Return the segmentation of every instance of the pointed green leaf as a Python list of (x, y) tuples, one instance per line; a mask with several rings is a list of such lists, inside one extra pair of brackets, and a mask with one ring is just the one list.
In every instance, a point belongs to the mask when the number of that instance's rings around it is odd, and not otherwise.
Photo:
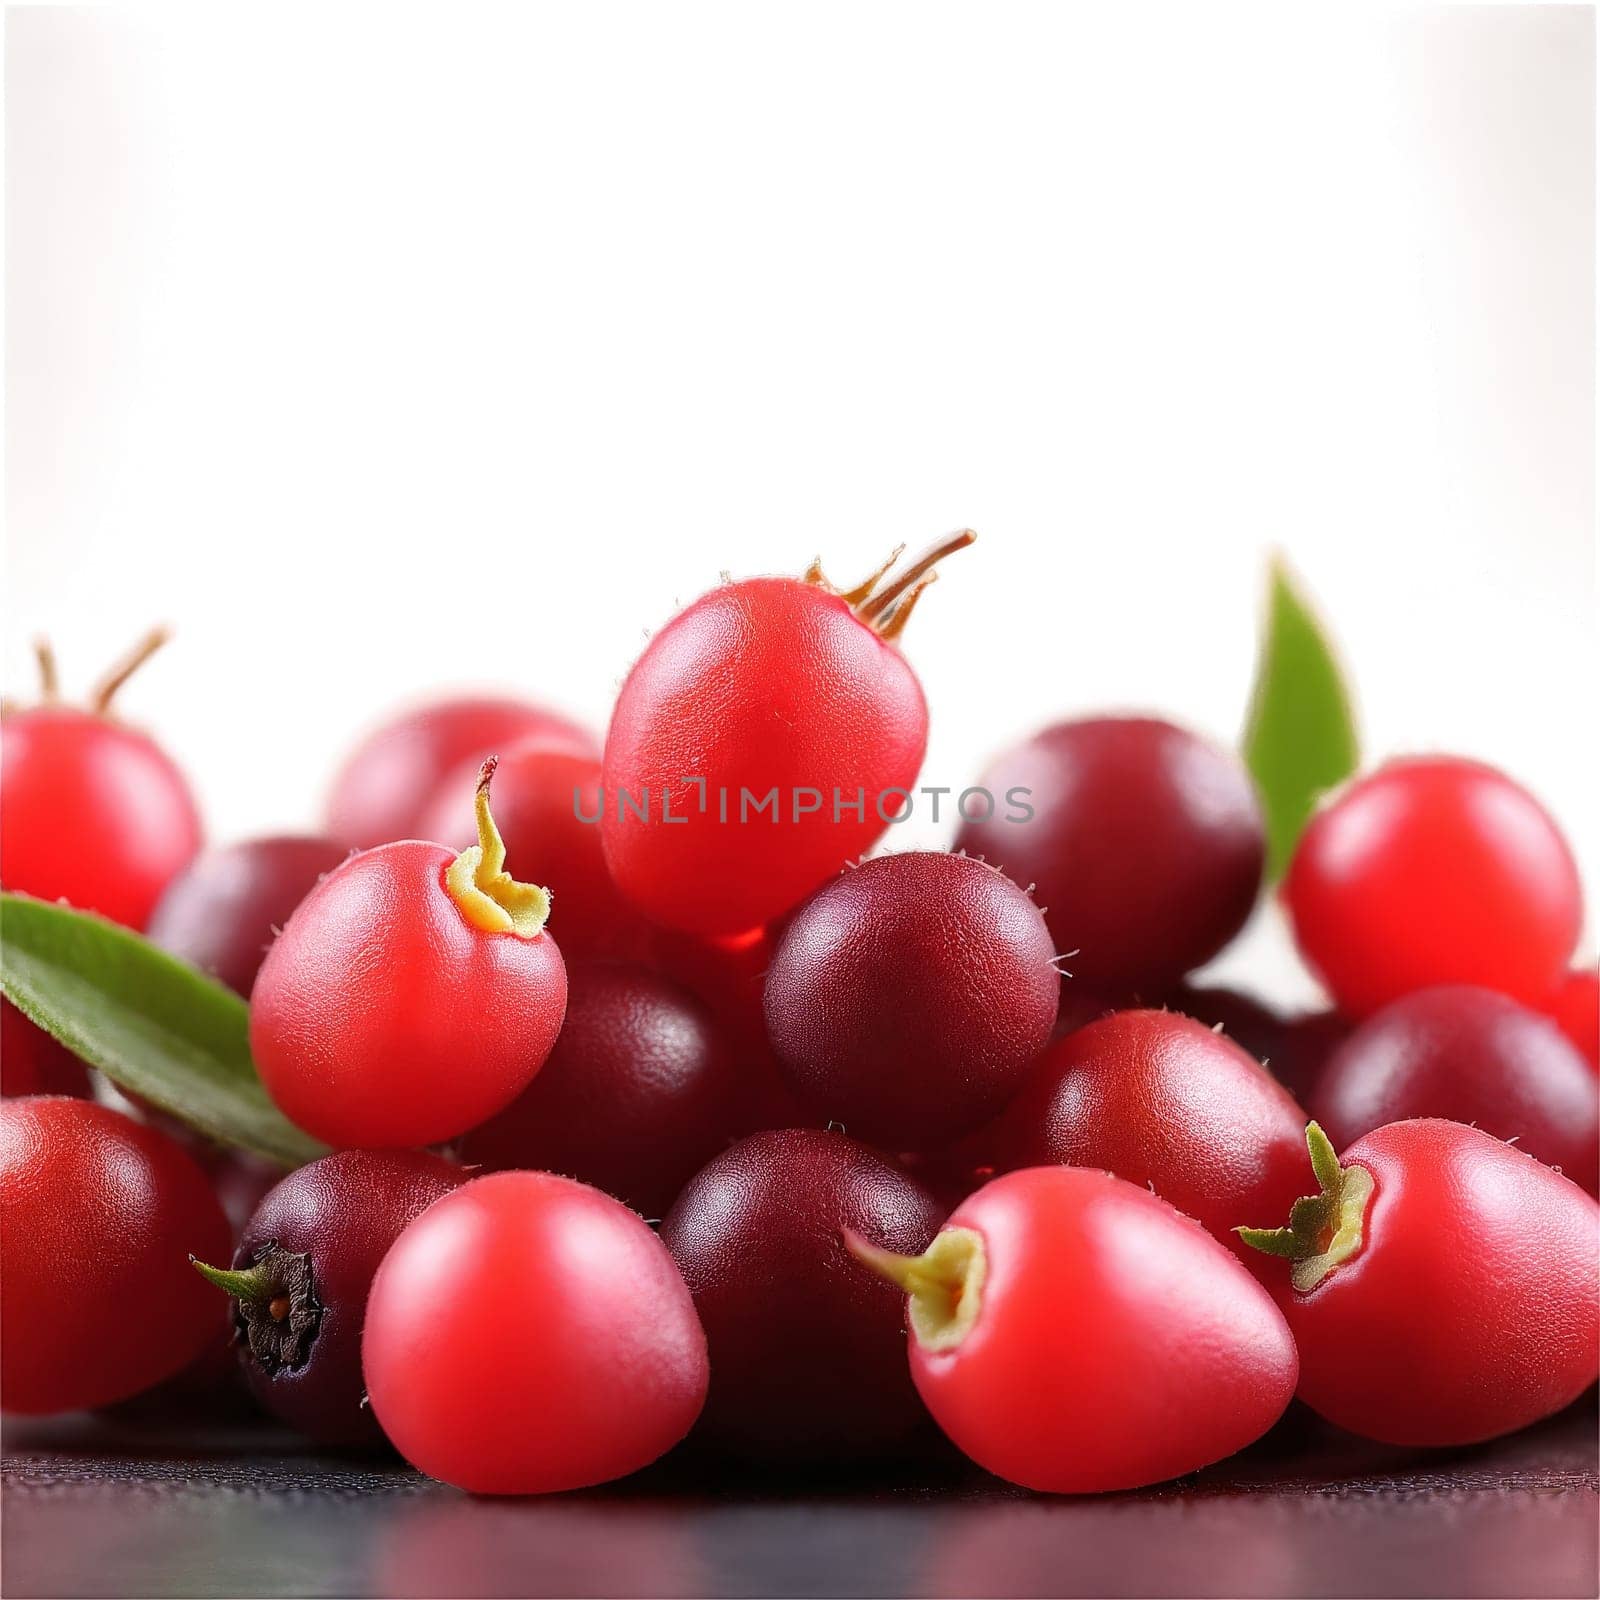
[(1297, 591), (1281, 558), (1272, 563), (1267, 613), (1254, 688), (1243, 741), (1244, 754), (1260, 791), (1267, 824), (1269, 882), (1280, 878), (1320, 795), (1353, 774), (1360, 758), (1350, 699), (1336, 657), (1320, 624)]
[(248, 1045), (248, 1006), (237, 995), (123, 927), (68, 907), (10, 893), (0, 895), (0, 989), (25, 1015), (122, 1088), (220, 1142), (244, 1148), (287, 1165), (298, 1165), (327, 1153), (326, 1148), (293, 1126), (271, 1102), (256, 1072)]

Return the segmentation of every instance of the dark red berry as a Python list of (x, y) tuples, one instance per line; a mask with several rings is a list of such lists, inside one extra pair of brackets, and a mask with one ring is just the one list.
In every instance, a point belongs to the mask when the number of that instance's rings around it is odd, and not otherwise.
[[(600, 835), (600, 760), (595, 756), (551, 746), (544, 735), (537, 735), (501, 753), (494, 778), (494, 811), (509, 854), (525, 877), (548, 888), (559, 921), (563, 954), (570, 960), (643, 959), (651, 940), (651, 929), (615, 888), (605, 861)], [(475, 769), (463, 764), (440, 791), (421, 819), (420, 836), (460, 849), (475, 842), (470, 818), (461, 811), (460, 795), (471, 790)]]
[(1315, 1096), (1316, 1086), (1329, 1058), (1351, 1033), (1353, 1025), (1336, 1010), (1322, 1010), (1291, 1017), (1283, 1023), (1276, 1056), (1269, 1062), (1272, 1072), (1290, 1091), (1301, 1105), (1309, 1105)]
[(1222, 1033), (1257, 1061), (1273, 1066), (1283, 1049), (1285, 1020), (1253, 996), (1228, 988), (1181, 985), (1163, 998), (1164, 1008), (1197, 1020)]
[(369, 734), (351, 753), (335, 780), (327, 806), (327, 832), (350, 849), (367, 849), (401, 839), (430, 837), (421, 827), (443, 787), (469, 777), (486, 758), (534, 735), (551, 746), (581, 754), (597, 754), (597, 741), (588, 730), (550, 709), (519, 700), (486, 696), (468, 696), (441, 700), (402, 712)]
[(491, 1169), (530, 1168), (571, 1176), (608, 1192), (651, 1219), (663, 1216), (683, 1184), (737, 1132), (741, 1089), (736, 1062), (697, 1000), (668, 980), (637, 966), (596, 963), (569, 968), (567, 1014), (552, 1052), (535, 1080), (510, 1106), (460, 1140), (462, 1162)]
[(202, 854), (168, 885), (149, 920), (148, 937), (155, 943), (247, 997), (271, 943), (312, 888), (347, 857), (346, 848), (327, 839), (310, 836), (275, 836), (249, 840)]
[(906, 1367), (901, 1295), (847, 1255), (839, 1231), (847, 1227), (891, 1250), (916, 1254), (930, 1242), (945, 1214), (926, 1188), (867, 1147), (829, 1130), (786, 1130), (757, 1134), (730, 1147), (689, 1182), (660, 1230), (689, 1286), (708, 1339), (712, 1380), (699, 1434), (717, 1447), (745, 1457), (780, 1462), (843, 1458), (893, 1451), (914, 1436), (924, 1418)]
[(987, 1139), (991, 1159), (1002, 1170), (1054, 1164), (1099, 1168), (1154, 1191), (1255, 1265), (1258, 1257), (1239, 1243), (1234, 1230), (1241, 1215), (1273, 1215), (1299, 1197), (1305, 1177), (1304, 1111), (1269, 1072), (1228, 1039), (1190, 1018), (1161, 1010), (1116, 1012), (1053, 1043)]
[[(1022, 885), (1033, 884), (1067, 971), (1091, 986), (1163, 988), (1211, 958), (1239, 932), (1255, 903), (1265, 859), (1264, 825), (1251, 779), (1237, 755), (1164, 721), (1135, 718), (1097, 718), (1054, 725), (994, 761), (981, 781), (996, 802), (988, 818), (963, 822), (956, 845), (993, 863)], [(1031, 820), (1011, 822), (1013, 790), (1026, 790)]]
[(160, 894), (198, 850), (201, 838), (199, 817), (187, 782), (169, 757), (149, 737), (110, 715), (111, 701), (126, 678), (165, 640), (165, 633), (155, 633), (101, 684), (88, 711), (62, 705), (55, 697), (54, 661), (45, 647), (39, 648), (46, 701), (35, 708), (8, 713), (0, 723), (0, 882), (6, 889), (71, 904), (142, 931)]
[(13, 1097), (44, 1094), (89, 1098), (93, 1092), (87, 1066), (7, 1001), (0, 998), (0, 1096)]
[(1339, 1150), (1381, 1125), (1412, 1118), (1441, 1118), (1475, 1125), (1561, 1171), (1593, 1193), (1600, 1159), (1600, 1081), (1554, 1021), (1496, 992), (1467, 986), (1440, 986), (1403, 997), (1371, 1016), (1330, 1056), (1309, 1108)]
[(383, 1435), (362, 1397), (361, 1332), (371, 1280), (388, 1249), (409, 1222), (468, 1176), (459, 1167), (425, 1152), (346, 1150), (293, 1171), (266, 1194), (242, 1234), (229, 1271), (197, 1262), (200, 1273), (234, 1297), (233, 1315), (241, 1363), (251, 1390), (267, 1410), (312, 1439), (331, 1444), (375, 1444)]
[(851, 1130), (896, 1149), (927, 1147), (967, 1131), (998, 1110), (1017, 1088), (1052, 1032), (1061, 988), (1046, 923), (1029, 897), (1003, 874), (972, 858), (933, 852), (915, 852), (870, 860), (817, 892), (790, 920), (772, 961), (764, 991), (768, 1032), (785, 1073), (802, 1096)]
[(1470, 984), (1497, 989), (1534, 1006), (1546, 1003), (1561, 980), (1577, 939), (1582, 919), (1581, 888), (1571, 851), (1552, 818), (1527, 791), (1496, 769), (1464, 758), (1440, 756), (1395, 760), (1340, 792), (1313, 817), (1296, 848), (1283, 889), (1300, 950), (1346, 1014), (1357, 1019), (1414, 990), (1442, 984)]
[(1600, 974), (1592, 969), (1571, 971), (1562, 983), (1549, 1009), (1560, 1027), (1585, 1056), (1593, 1067), (1600, 1067)]

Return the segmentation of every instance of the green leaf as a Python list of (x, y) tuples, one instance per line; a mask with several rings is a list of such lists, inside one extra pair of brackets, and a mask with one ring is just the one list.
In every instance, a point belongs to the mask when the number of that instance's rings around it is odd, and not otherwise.
[(1255, 683), (1243, 741), (1244, 754), (1261, 794), (1268, 834), (1268, 879), (1275, 882), (1282, 874), (1319, 797), (1354, 773), (1360, 757), (1350, 698), (1328, 637), (1294, 585), (1282, 560), (1275, 559), (1271, 567), (1269, 601)]
[(290, 1123), (271, 1102), (255, 1070), (248, 1044), (248, 1006), (239, 996), (119, 925), (64, 906), (10, 893), (0, 895), (0, 989), (24, 1014), (116, 1084), (219, 1142), (239, 1146), (288, 1165), (300, 1165), (328, 1151)]

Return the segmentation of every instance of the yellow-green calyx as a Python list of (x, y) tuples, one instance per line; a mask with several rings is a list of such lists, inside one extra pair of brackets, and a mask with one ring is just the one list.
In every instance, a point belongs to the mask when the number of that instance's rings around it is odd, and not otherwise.
[(471, 924), (487, 932), (507, 932), (529, 940), (540, 934), (550, 913), (551, 897), (545, 888), (516, 881), (504, 868), (506, 849), (490, 810), (489, 791), (498, 758), (486, 759), (479, 773), (475, 796), (478, 843), (462, 851), (446, 870), (445, 887)]
[(1369, 1171), (1358, 1165), (1341, 1167), (1331, 1142), (1316, 1121), (1308, 1124), (1306, 1135), (1313, 1171), (1320, 1186), (1320, 1193), (1295, 1200), (1287, 1226), (1274, 1229), (1235, 1228), (1243, 1242), (1265, 1253), (1291, 1261), (1291, 1281), (1295, 1289), (1306, 1294), (1361, 1248), (1365, 1215), (1375, 1184)]
[(935, 1352), (953, 1349), (963, 1341), (978, 1319), (986, 1270), (986, 1251), (982, 1236), (970, 1228), (954, 1227), (943, 1230), (921, 1256), (905, 1256), (877, 1247), (849, 1228), (843, 1230), (844, 1243), (852, 1255), (871, 1270), (904, 1290), (909, 1298), (909, 1319), (912, 1333), (923, 1348)]

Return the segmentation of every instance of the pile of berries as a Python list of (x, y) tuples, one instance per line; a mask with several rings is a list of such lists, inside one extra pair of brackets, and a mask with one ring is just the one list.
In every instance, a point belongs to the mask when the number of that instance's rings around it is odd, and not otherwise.
[(928, 708), (899, 636), (958, 537), (842, 591), (821, 574), (724, 582), (658, 631), (622, 686), (605, 740), (538, 704), (454, 699), (399, 717), (354, 750), (332, 789), (324, 836), (258, 838), (205, 854), (188, 785), (159, 747), (112, 712), (120, 667), (87, 710), (61, 705), (47, 654), (44, 703), (4, 717), (0, 868), (4, 888), (114, 919), (249, 999), (250, 1053), (276, 1107), (333, 1152), (285, 1174), (215, 1147), (152, 1108), (115, 1096), (58, 1042), (6, 1004), (0, 1170), (5, 1295), (0, 1400), (17, 1413), (93, 1408), (218, 1377), (223, 1342), (256, 1404), (316, 1441), (392, 1446), (424, 1472), (474, 1492), (537, 1494), (620, 1478), (679, 1445), (759, 1463), (901, 1460), (933, 1447), (933, 1425), (989, 1472), (1039, 1491), (1117, 1491), (1185, 1475), (1257, 1440), (1296, 1396), (1335, 1425), (1406, 1446), (1462, 1445), (1520, 1428), (1570, 1403), (1597, 1379), (1600, 1107), (1595, 971), (1572, 968), (1583, 912), (1573, 855), (1546, 811), (1504, 773), (1446, 755), (1393, 760), (1322, 799), (1280, 889), (1296, 942), (1332, 1008), (1288, 1017), (1248, 996), (1188, 982), (1241, 931), (1262, 895), (1266, 843), (1255, 785), (1238, 757), (1164, 720), (1116, 716), (1061, 722), (1000, 757), (961, 798), (956, 849), (871, 855), (919, 779)]

